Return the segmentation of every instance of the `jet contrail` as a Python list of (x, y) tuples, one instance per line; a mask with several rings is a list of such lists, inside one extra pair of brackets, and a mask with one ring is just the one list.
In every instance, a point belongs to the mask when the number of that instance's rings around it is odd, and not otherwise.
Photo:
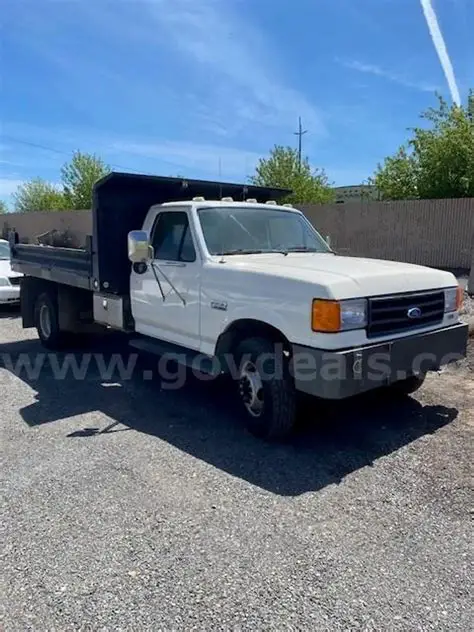
[(453, 101), (456, 105), (460, 106), (461, 102), (459, 90), (456, 81), (451, 61), (449, 57), (444, 39), (440, 29), (438, 21), (431, 0), (420, 0), (424, 14), (430, 33), (433, 43), (437, 53), (448, 84), (451, 96)]

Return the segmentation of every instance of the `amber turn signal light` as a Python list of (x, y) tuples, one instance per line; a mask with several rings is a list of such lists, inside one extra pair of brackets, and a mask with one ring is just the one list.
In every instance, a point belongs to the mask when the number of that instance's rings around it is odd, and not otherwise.
[(463, 306), (464, 298), (464, 291), (462, 287), (458, 285), (456, 296), (456, 311), (460, 311)]
[(312, 330), (316, 332), (335, 333), (340, 331), (341, 327), (341, 307), (338, 301), (315, 299), (312, 304)]

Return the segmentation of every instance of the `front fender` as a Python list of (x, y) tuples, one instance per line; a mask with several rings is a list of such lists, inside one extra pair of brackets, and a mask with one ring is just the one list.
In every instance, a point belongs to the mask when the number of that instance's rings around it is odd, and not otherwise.
[(246, 320), (254, 320), (259, 321), (280, 331), (287, 339), (291, 339), (290, 332), (290, 324), (287, 317), (286, 319), (283, 313), (275, 310), (271, 311), (269, 309), (258, 306), (253, 306), (252, 308), (246, 307), (238, 307), (230, 312), (226, 321), (224, 332), (230, 328), (235, 321)]

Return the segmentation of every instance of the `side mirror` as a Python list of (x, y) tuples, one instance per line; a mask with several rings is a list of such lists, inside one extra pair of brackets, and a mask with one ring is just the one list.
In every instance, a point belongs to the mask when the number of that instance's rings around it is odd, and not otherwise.
[(133, 263), (137, 263), (146, 262), (153, 259), (153, 249), (149, 242), (147, 233), (144, 231), (131, 231), (128, 235), (128, 258)]

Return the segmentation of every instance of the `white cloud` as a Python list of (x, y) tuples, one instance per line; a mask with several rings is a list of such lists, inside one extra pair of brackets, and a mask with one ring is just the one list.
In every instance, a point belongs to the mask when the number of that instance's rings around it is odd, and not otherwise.
[(302, 116), (306, 127), (310, 127), (312, 134), (321, 134), (325, 132), (320, 111), (305, 96), (282, 81), (278, 67), (278, 51), (273, 51), (259, 31), (233, 9), (228, 0), (156, 0), (147, 5), (156, 21), (168, 37), (171, 44), (190, 60), (195, 68), (203, 72), (212, 83), (212, 104), (207, 113), (213, 124), (222, 127), (222, 119), (234, 127), (240, 122), (255, 123), (292, 129), (298, 116)]
[[(13, 34), (19, 43), (53, 69), (49, 80), (58, 100), (75, 119), (103, 129), (105, 125), (101, 104), (110, 100), (112, 110), (118, 105), (133, 120), (149, 119), (150, 134), (166, 138), (184, 138), (200, 141), (203, 135), (219, 142), (227, 138), (227, 144), (267, 151), (273, 143), (294, 144), (293, 133), (300, 115), (313, 140), (326, 134), (321, 111), (295, 83), (291, 68), (286, 74), (281, 65), (280, 42), (255, 24), (239, 0), (146, 0), (137, 4), (132, 2), (88, 2), (72, 3), (62, 3), (55, 13), (48, 3), (48, 11), (36, 9), (29, 12), (26, 20), (18, 11), (21, 27)], [(92, 34), (97, 32), (103, 35), (102, 46), (110, 45), (116, 53), (121, 47), (127, 57), (123, 60), (94, 54), (81, 42), (82, 55), (78, 58), (59, 36), (60, 31), (67, 33), (76, 20), (86, 25)], [(71, 34), (74, 46), (79, 44), (80, 30)], [(169, 125), (169, 132), (162, 132), (165, 125)], [(56, 26), (51, 33), (51, 18)], [(154, 119), (153, 112), (163, 113)]]
[[(56, 177), (62, 164), (69, 158), (77, 147), (86, 152), (95, 152), (116, 170), (138, 171), (168, 175), (183, 175), (216, 178), (220, 175), (224, 178), (241, 180), (252, 173), (261, 153), (236, 147), (229, 143), (222, 142), (218, 144), (180, 141), (150, 136), (120, 136), (87, 128), (46, 128), (30, 125), (10, 124), (9, 129), (11, 135), (20, 141), (28, 142), (28, 145), (18, 144), (12, 145), (9, 156), (10, 161), (22, 161), (23, 167), (21, 174), (26, 173), (30, 177), (41, 175), (50, 181)], [(16, 173), (10, 172), (10, 179), (19, 177)], [(38, 174), (38, 164), (42, 166)]]
[(375, 64), (362, 63), (356, 60), (348, 61), (344, 61), (336, 60), (344, 66), (350, 69), (363, 73), (370, 74), (381, 77), (392, 82), (397, 83), (406, 87), (428, 92), (434, 92), (440, 89), (438, 86), (420, 81), (413, 81), (402, 75), (388, 71)]
[(420, 0), (423, 11), (428, 27), (434, 46), (438, 56), (449, 87), (450, 92), (453, 102), (459, 106), (462, 103), (453, 68), (441, 30), (431, 0)]
[(195, 172), (205, 173), (212, 177), (234, 178), (238, 174), (250, 175), (260, 157), (258, 153), (221, 146), (169, 141), (145, 142), (121, 140), (108, 143), (108, 150), (119, 155), (135, 156), (148, 159), (156, 159), (169, 165), (176, 174), (186, 175), (186, 173)]

